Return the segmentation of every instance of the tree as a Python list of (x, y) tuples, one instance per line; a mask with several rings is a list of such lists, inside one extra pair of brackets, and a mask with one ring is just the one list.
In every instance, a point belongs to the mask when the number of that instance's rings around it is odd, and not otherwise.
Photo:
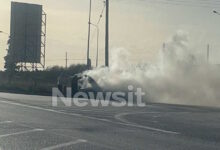
[(6, 72), (13, 72), (17, 70), (18, 68), (16, 64), (13, 59), (12, 54), (11, 55), (8, 49), (8, 54), (4, 57), (5, 61), (5, 63), (4, 67), (6, 70)]
[(7, 50), (7, 54), (4, 58), (5, 62), (4, 68), (6, 69), (6, 72), (12, 72), (12, 73), (16, 71), (18, 69), (17, 64), (14, 60), (13, 57), (13, 55), (10, 48), (10, 45), (11, 41), (10, 43), (11, 40), (9, 36), (8, 44), (7, 42), (9, 49)]

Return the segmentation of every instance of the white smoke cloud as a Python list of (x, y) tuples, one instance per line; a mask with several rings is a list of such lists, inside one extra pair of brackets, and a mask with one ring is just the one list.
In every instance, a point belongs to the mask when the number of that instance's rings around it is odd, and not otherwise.
[(111, 61), (111, 66), (108, 68), (98, 68), (91, 71), (87, 72), (88, 75), (94, 78), (103, 89), (108, 90), (119, 90), (123, 91), (127, 90), (128, 85), (132, 85), (136, 87), (142, 87), (147, 94), (145, 98), (147, 102), (148, 101), (168, 103), (183, 104), (195, 105), (214, 106), (220, 106), (220, 66), (208, 64), (207, 61), (194, 55), (193, 56), (193, 51), (189, 49), (188, 42), (188, 34), (181, 31), (178, 31), (166, 44), (166, 48), (160, 51), (161, 56), (156, 63), (152, 64), (147, 64), (131, 65), (128, 58), (130, 54), (124, 49), (115, 49), (112, 56)]

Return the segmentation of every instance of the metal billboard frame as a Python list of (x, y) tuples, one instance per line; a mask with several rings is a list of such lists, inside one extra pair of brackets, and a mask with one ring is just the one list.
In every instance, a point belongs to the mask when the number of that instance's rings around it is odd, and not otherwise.
[(46, 66), (46, 41), (47, 27), (46, 29), (47, 25), (47, 15), (42, 9), (42, 21), (41, 38), (41, 62), (39, 63), (34, 63), (20, 62), (18, 67), (19, 67), (20, 72), (21, 71), (35, 71), (43, 69), (44, 70)]

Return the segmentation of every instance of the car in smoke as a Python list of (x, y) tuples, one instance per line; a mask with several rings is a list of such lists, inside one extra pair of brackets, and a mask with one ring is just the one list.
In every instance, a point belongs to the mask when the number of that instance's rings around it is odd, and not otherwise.
[(93, 92), (91, 93), (103, 92), (103, 90), (97, 83), (93, 78), (87, 75), (82, 73), (74, 75), (75, 76), (71, 76), (64, 74), (66, 73), (62, 73), (58, 78), (57, 85), (58, 89), (66, 96), (67, 96), (67, 88), (71, 88), (72, 92), (72, 96), (73, 96), (78, 92), (85, 92), (83, 93)]

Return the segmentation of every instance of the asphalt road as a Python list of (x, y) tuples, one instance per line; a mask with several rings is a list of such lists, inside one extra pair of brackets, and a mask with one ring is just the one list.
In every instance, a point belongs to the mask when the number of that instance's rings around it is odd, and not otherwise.
[(51, 150), (58, 149), (67, 150), (71, 149), (76, 150), (211, 150), (220, 150), (220, 109), (213, 108), (173, 105), (159, 104), (150, 104), (143, 108), (137, 107), (125, 107), (121, 108), (109, 107), (84, 107), (80, 108), (75, 106), (69, 107), (51, 107), (51, 97), (31, 96), (0, 93), (0, 150)]

